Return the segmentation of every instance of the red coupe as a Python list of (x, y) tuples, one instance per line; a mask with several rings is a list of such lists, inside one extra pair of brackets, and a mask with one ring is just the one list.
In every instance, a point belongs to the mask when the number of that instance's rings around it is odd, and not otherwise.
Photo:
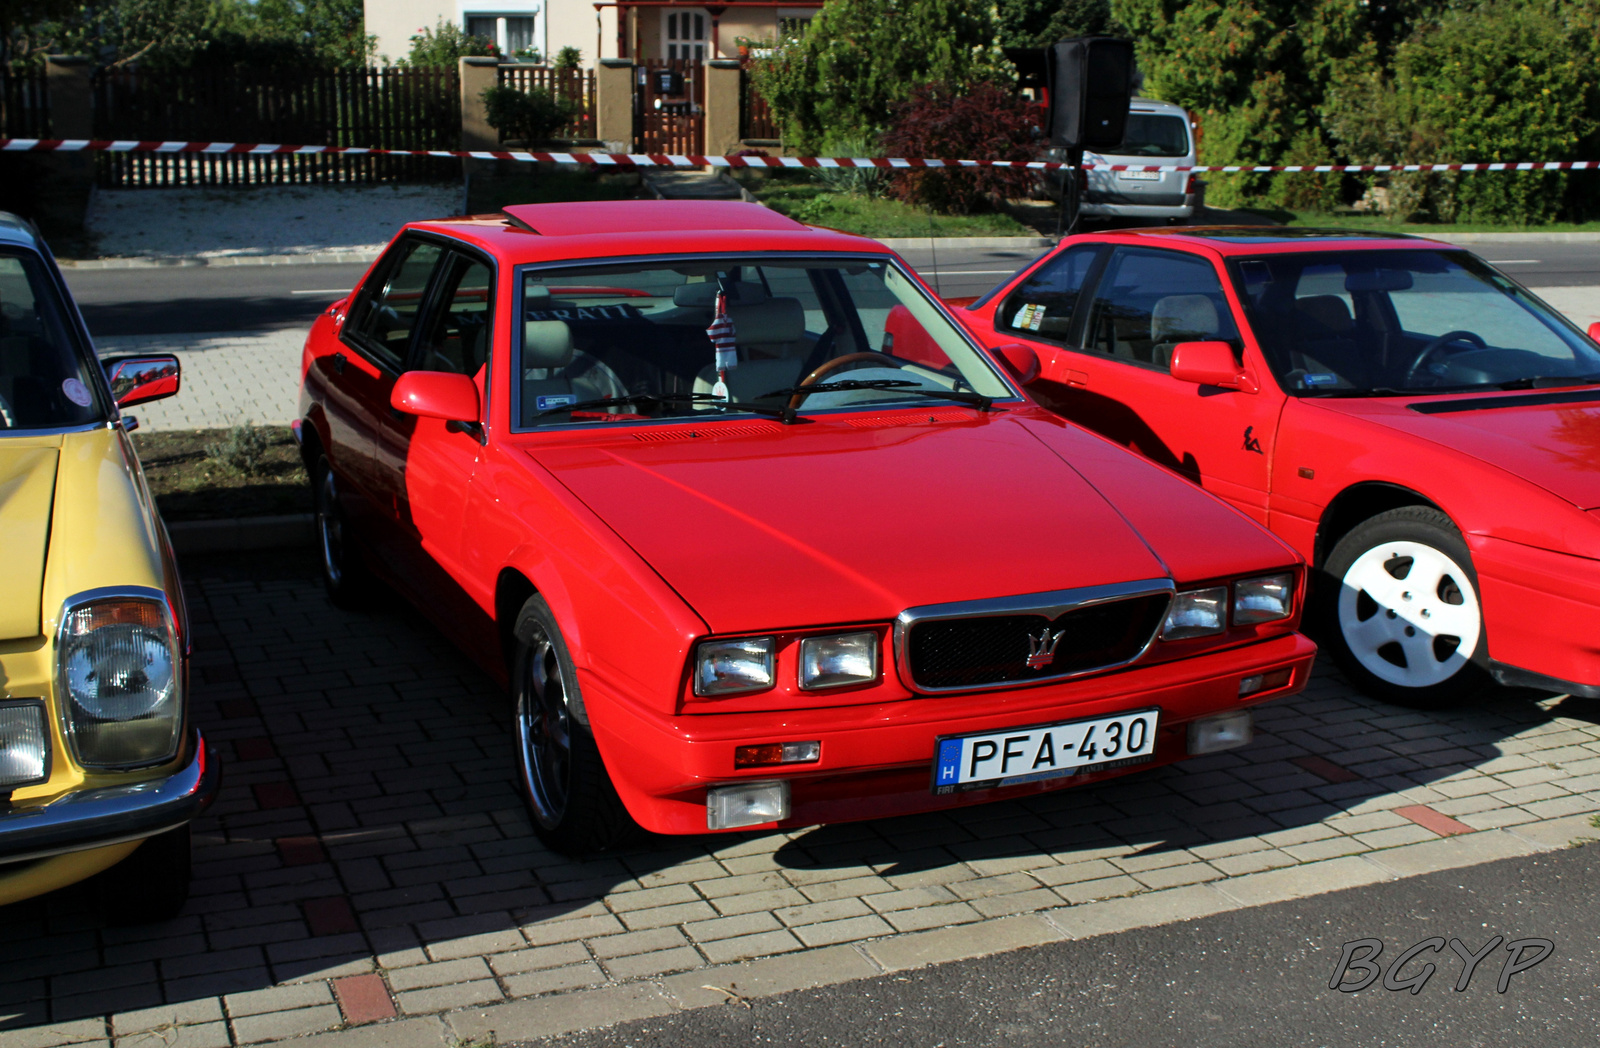
[[(336, 601), (355, 599), (372, 573), (402, 592), (511, 689), (520, 782), (544, 839), (569, 852), (605, 848), (639, 825), (665, 834), (812, 824), (942, 808), (1095, 780), (1248, 742), (1251, 704), (1304, 687), (1315, 647), (1296, 631), (1304, 573), (1299, 555), (1244, 516), (1172, 475), (1036, 406), (1020, 389), (1038, 370), (1026, 346), (986, 354), (893, 252), (868, 239), (806, 227), (754, 204), (632, 202), (508, 207), (503, 215), (417, 223), (404, 228), (354, 292), (317, 319), (304, 350), (299, 436), (314, 485), (325, 582)], [(916, 357), (897, 354), (890, 320)]]
[(1408, 236), (1266, 227), (1125, 231), (1074, 237), (957, 314), (990, 346), (1021, 340), (1038, 352), (1044, 373), (1030, 393), (1055, 411), (1200, 483), (1284, 537), (1313, 565), (1312, 613), (1345, 670), (1372, 695), (1424, 707), (1458, 699), (1488, 680), (1600, 697), (1600, 353), (1593, 338), (1467, 250)]

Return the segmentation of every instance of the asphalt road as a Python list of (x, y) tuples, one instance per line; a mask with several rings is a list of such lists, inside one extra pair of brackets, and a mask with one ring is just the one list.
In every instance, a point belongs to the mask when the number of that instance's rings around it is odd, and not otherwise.
[[(134, 269), (87, 270), (65, 269), (66, 277), (94, 335), (253, 331), (308, 325), (318, 312), (356, 284), (366, 266), (326, 264), (222, 267), (186, 266)], [(1473, 249), (1525, 284), (1536, 287), (1600, 285), (1600, 244), (1548, 244), (1475, 245)], [(979, 295), (1043, 251), (969, 249), (906, 252), (907, 259), (946, 297)]]
[[(1237, 911), (1183, 923), (1051, 945), (907, 973), (694, 1011), (541, 1042), (571, 1048), (641, 1048), (756, 1044), (1005, 1048), (1074, 1048), (1183, 1046), (1187, 1048), (1474, 1048), (1503, 1045), (1590, 1048), (1600, 1032), (1600, 911), (1592, 905), (1594, 884), (1600, 883), (1600, 846), (1587, 846)], [(1376, 938), (1383, 947), (1373, 960), (1386, 971), (1409, 947), (1437, 936), (1445, 941), (1389, 974), (1399, 984), (1437, 966), (1416, 992), (1386, 989), (1382, 977), (1354, 993), (1329, 989), (1347, 942)], [(1471, 954), (1497, 936), (1503, 940), (1478, 963), (1464, 989), (1457, 991), (1464, 964), (1447, 944), (1457, 938)], [(1549, 939), (1552, 952), (1530, 943), (1513, 956), (1506, 946), (1523, 939)], [(1348, 986), (1359, 984), (1359, 968), (1342, 980)], [(1506, 975), (1507, 968), (1523, 961), (1532, 965)]]

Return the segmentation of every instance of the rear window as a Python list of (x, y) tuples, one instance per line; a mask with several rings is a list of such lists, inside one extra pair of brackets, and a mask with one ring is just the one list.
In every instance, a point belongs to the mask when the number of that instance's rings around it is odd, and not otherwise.
[(1190, 152), (1187, 120), (1179, 115), (1140, 113), (1134, 112), (1129, 114), (1122, 143), (1113, 148), (1101, 151), (1107, 155), (1173, 158), (1185, 157)]
[(64, 304), (42, 261), (30, 252), (0, 252), (0, 430), (60, 428), (91, 423), (103, 417), (95, 388), (71, 334)]

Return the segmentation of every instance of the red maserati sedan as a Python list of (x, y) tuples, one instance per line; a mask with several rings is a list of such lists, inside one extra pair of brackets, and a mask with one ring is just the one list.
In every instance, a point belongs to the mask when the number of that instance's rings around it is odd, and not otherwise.
[(988, 345), (1022, 341), (1038, 353), (1044, 374), (1029, 394), (1059, 413), (1188, 477), (1260, 521), (1302, 553), (1314, 568), (1308, 622), (1359, 686), (1383, 700), (1426, 708), (1458, 700), (1489, 681), (1600, 697), (1600, 347), (1544, 303), (1470, 252), (1423, 238), (1332, 230), (1220, 227), (1124, 231), (1073, 237), (957, 314)]
[[(1303, 688), (1316, 650), (1297, 630), (1304, 562), (1289, 546), (1209, 494), (1038, 407), (1022, 393), (1038, 362), (1023, 345), (985, 353), (896, 255), (872, 240), (804, 226), (756, 205), (716, 202), (513, 205), (502, 214), (407, 225), (354, 291), (318, 318), (305, 344), (298, 434), (314, 486), (325, 583), (336, 602), (354, 600), (375, 574), (410, 600), (510, 689), (520, 783), (542, 837), (564, 851), (602, 850), (640, 827), (675, 834), (838, 821), (931, 810), (1087, 782), (1248, 742), (1253, 704)], [(888, 330), (891, 314), (918, 359), (898, 355)]]

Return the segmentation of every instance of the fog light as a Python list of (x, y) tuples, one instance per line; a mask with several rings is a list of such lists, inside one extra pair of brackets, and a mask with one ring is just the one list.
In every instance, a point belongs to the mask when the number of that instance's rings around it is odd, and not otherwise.
[(1181, 592), (1176, 594), (1160, 633), (1160, 639), (1167, 641), (1186, 639), (1221, 633), (1225, 627), (1224, 615), (1228, 592), (1226, 587), (1215, 587), (1207, 589)]
[(1188, 754), (1197, 755), (1228, 750), (1246, 745), (1252, 741), (1252, 718), (1249, 711), (1237, 711), (1192, 722), (1188, 725)]
[(707, 795), (707, 827), (712, 830), (727, 829), (781, 821), (789, 817), (789, 787), (786, 781), (761, 781), (709, 788)]
[(38, 702), (0, 703), (0, 790), (8, 790), (45, 781), (48, 777), (49, 761), (48, 735), (44, 706)]
[(735, 748), (734, 767), (740, 768), (769, 765), (817, 762), (820, 758), (820, 741), (815, 741), (746, 745)]
[(1292, 670), (1285, 668), (1267, 673), (1248, 676), (1241, 679), (1239, 687), (1239, 696), (1242, 698), (1259, 692), (1277, 689), (1288, 685), (1292, 677)]

